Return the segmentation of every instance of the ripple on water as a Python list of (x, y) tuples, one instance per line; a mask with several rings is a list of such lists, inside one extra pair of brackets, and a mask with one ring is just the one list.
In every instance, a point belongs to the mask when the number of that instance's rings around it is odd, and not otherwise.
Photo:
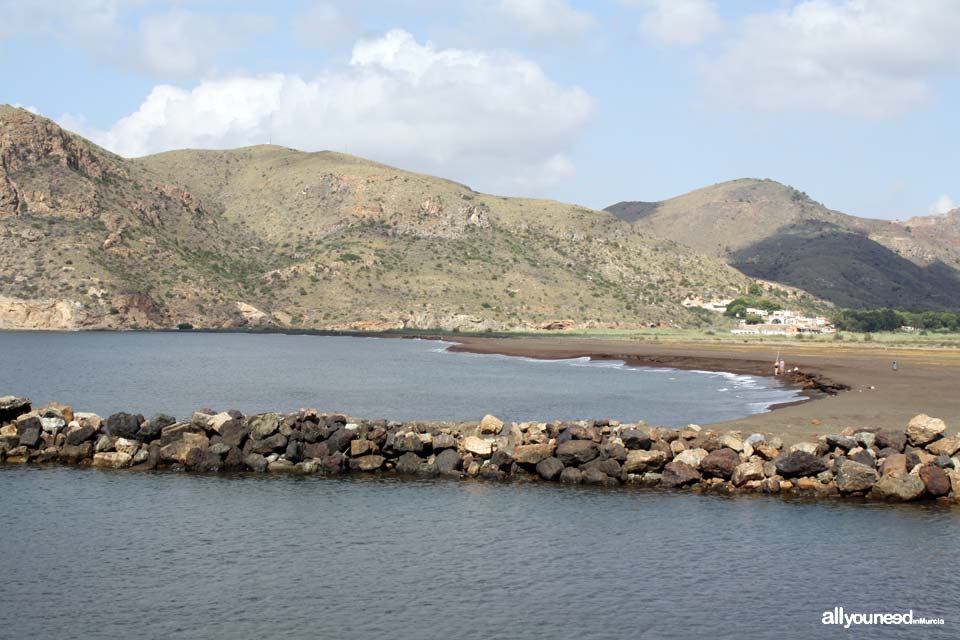
[(956, 602), (960, 580), (951, 568), (960, 549), (955, 532), (960, 514), (930, 505), (900, 506), (560, 487), (556, 485), (438, 481), (148, 474), (71, 469), (0, 468), (4, 571), (0, 628), (15, 638), (129, 638), (132, 629), (154, 638), (367, 638), (375, 636), (422, 639), (459, 637), (560, 638), (834, 638), (838, 632), (820, 625), (821, 612), (840, 605), (851, 611), (914, 611), (946, 617), (946, 628), (855, 630), (842, 637), (956, 638)]

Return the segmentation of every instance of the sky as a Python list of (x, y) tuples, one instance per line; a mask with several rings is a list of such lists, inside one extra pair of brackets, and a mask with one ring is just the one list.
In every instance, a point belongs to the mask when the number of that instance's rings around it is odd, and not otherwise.
[(545, 197), (601, 208), (622, 200), (660, 200), (737, 177), (770, 178), (793, 186), (832, 208), (859, 216), (899, 219), (948, 211), (960, 204), (960, 3), (956, 0), (459, 0), (314, 0), (259, 2), (215, 0), (0, 0), (0, 102), (29, 108), (128, 158), (178, 148), (226, 148), (271, 142), (307, 151), (336, 150), (462, 182), (477, 190), (505, 195)]

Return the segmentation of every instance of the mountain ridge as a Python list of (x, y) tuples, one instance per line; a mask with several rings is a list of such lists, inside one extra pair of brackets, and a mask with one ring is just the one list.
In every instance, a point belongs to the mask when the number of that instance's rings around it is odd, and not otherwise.
[[(465, 185), (332, 152), (308, 153), (269, 145), (221, 151), (176, 151), (125, 160), (23, 109), (0, 107), (0, 184), (4, 185), (0, 220), (0, 328), (168, 328), (178, 325), (217, 328), (264, 326), (311, 329), (375, 329), (418, 328), (475, 331), (543, 327), (637, 327), (663, 323), (682, 325), (709, 323), (713, 319), (679, 304), (687, 295), (734, 295), (747, 289), (750, 279), (719, 261), (640, 230), (607, 213), (555, 201), (508, 198), (475, 192)], [(817, 304), (805, 294), (797, 294), (797, 304)]]
[(918, 217), (902, 222), (852, 216), (828, 208), (793, 187), (770, 180), (742, 179), (712, 185), (660, 202), (621, 202), (604, 209), (637, 227), (722, 259), (749, 276), (783, 282), (839, 305), (860, 308), (883, 306), (956, 310), (960, 305), (960, 216)]

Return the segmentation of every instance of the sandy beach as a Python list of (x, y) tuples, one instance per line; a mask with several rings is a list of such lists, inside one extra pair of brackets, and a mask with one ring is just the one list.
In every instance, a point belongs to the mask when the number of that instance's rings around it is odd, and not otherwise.
[[(826, 384), (834, 383), (851, 387), (832, 395), (812, 390), (807, 401), (777, 408), (773, 411), (710, 426), (778, 435), (791, 442), (815, 439), (819, 435), (837, 432), (847, 427), (874, 427), (902, 429), (913, 415), (924, 413), (946, 420), (949, 433), (955, 433), (960, 425), (960, 352), (948, 349), (910, 349), (838, 344), (801, 344), (782, 348), (781, 354), (789, 370), (795, 367)], [(633, 365), (708, 370), (771, 376), (778, 347), (770, 345), (697, 344), (566, 337), (447, 337), (443, 339), (458, 342), (451, 350), (544, 358), (594, 357), (622, 359)], [(892, 361), (898, 361), (898, 370), (893, 370)]]

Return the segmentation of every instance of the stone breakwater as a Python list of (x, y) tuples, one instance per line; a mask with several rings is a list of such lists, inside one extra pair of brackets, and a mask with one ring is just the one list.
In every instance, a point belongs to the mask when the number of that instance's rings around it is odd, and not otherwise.
[(532, 480), (605, 486), (631, 485), (707, 492), (788, 494), (909, 501), (927, 499), (960, 504), (960, 435), (946, 437), (944, 421), (919, 414), (901, 431), (854, 429), (785, 447), (779, 438), (756, 433), (745, 437), (739, 431), (715, 432), (693, 425), (678, 429), (604, 421), (504, 423), (490, 415), (475, 423), (404, 423), (364, 420), (309, 409), (287, 414), (267, 413), (247, 417), (236, 411), (199, 410), (186, 422), (160, 413), (147, 420), (140, 414), (117, 413), (105, 418), (54, 403), (33, 411), (27, 398), (0, 397), (0, 460), (8, 464), (58, 463), (115, 469), (316, 474), (385, 473), (408, 476)]

